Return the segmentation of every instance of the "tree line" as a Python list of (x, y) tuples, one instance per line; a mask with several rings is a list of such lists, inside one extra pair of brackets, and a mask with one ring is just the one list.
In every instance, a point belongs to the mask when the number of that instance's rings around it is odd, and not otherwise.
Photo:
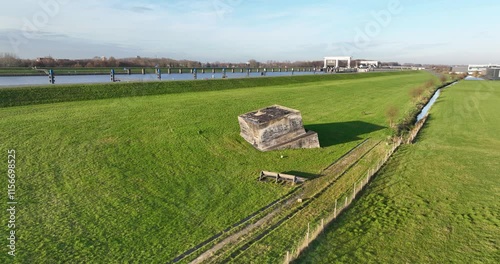
[[(97, 57), (86, 59), (58, 59), (50, 56), (33, 59), (22, 59), (14, 54), (8, 53), (0, 53), (0, 67), (35, 67), (42, 68), (57, 67), (80, 68), (108, 67), (113, 68), (124, 68), (135, 67), (152, 68), (156, 67), (167, 68), (212, 68), (244, 68), (248, 67), (253, 68), (290, 68), (307, 67), (321, 69), (324, 65), (323, 60), (307, 61), (284, 61), (268, 60), (264, 62), (260, 62), (254, 59), (251, 59), (245, 62), (222, 62), (218, 61), (212, 62), (204, 62), (184, 59), (180, 60), (169, 58), (151, 58), (138, 56), (133, 58)], [(424, 66), (428, 68), (432, 68), (436, 71), (449, 71), (450, 66), (442, 65), (427, 65), (406, 63), (402, 66), (411, 66), (418, 67)], [(381, 62), (380, 66), (384, 67), (389, 66), (401, 66), (398, 62)], [(351, 60), (351, 67), (357, 67), (357, 62), (364, 59)]]
[(271, 67), (277, 68), (296, 67), (314, 67), (319, 68), (323, 67), (323, 61), (275, 61), (269, 60), (265, 62), (259, 62), (253, 59), (246, 62), (203, 62), (191, 60), (179, 60), (168, 58), (151, 58), (138, 56), (133, 58), (97, 57), (89, 59), (57, 59), (49, 56), (33, 59), (21, 59), (14, 54), (4, 53), (0, 55), (0, 67), (36, 67), (40, 68), (49, 67), (89, 68), (98, 67), (111, 67), (115, 68), (137, 67), (152, 68), (156, 67), (167, 68), (171, 67), (176, 68), (180, 67), (185, 68), (199, 68), (203, 67), (226, 68), (244, 68), (248, 67), (255, 68), (262, 67), (260, 68)]

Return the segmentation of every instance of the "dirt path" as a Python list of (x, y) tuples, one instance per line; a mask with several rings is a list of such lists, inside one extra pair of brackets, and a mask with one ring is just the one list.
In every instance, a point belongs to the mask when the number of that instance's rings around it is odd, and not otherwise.
[[(272, 219), (274, 216), (280, 212), (282, 208), (278, 207), (268, 214), (256, 222), (249, 225), (243, 229), (236, 233), (226, 238), (202, 254), (197, 258), (189, 264), (196, 264), (201, 263), (211, 257), (213, 254), (227, 245), (233, 243), (237, 241), (242, 237), (248, 234), (256, 228), (261, 226)], [(295, 201), (295, 197), (291, 197), (284, 205), (285, 206)]]
[[(236, 243), (242, 237), (249, 234), (254, 230), (259, 227), (266, 225), (266, 223), (271, 222), (276, 215), (285, 207), (295, 202), (299, 196), (293, 194), (291, 197), (286, 199), (282, 206), (278, 207), (254, 223), (249, 225), (219, 242), (211, 248), (203, 253), (194, 260), (189, 263), (194, 264), (198, 264), (210, 259), (218, 251), (230, 244)], [(366, 154), (365, 143), (370, 140), (366, 139), (350, 151), (335, 161), (323, 171), (322, 175), (332, 175), (336, 174), (335, 179), (339, 177), (354, 164), (358, 161), (358, 159)], [(261, 232), (265, 234), (270, 232), (277, 227), (291, 215), (287, 215), (278, 221), (278, 224), (275, 223)], [(292, 215), (298, 212), (296, 210), (301, 210), (308, 205), (310, 201), (308, 201), (291, 212)], [(240, 252), (247, 244), (257, 241), (255, 238), (239, 248)], [(374, 146), (379, 144), (380, 142), (372, 146), (367, 146), (369, 152)], [(327, 190), (333, 183), (333, 182), (322, 188)], [(319, 195), (325, 190), (322, 190), (314, 196)], [(261, 236), (262, 235), (258, 235), (257, 238)]]

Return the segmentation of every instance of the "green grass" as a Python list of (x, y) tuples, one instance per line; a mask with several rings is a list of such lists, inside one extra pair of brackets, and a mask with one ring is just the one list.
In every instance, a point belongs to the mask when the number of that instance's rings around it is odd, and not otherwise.
[(194, 80), (170, 82), (130, 83), (87, 84), (34, 87), (27, 87), (5, 88), (0, 89), (0, 107), (72, 101), (90, 100), (123, 97), (179, 93), (201, 91), (214, 91), (230, 89), (296, 84), (314, 82), (319, 82), (331, 80), (349, 80), (354, 78), (359, 79), (368, 78), (376, 76), (392, 76), (409, 74), (406, 72), (387, 73), (343, 74), (331, 74), (296, 76), (289, 76), (262, 78), (253, 78), (206, 80)]
[(40, 72), (27, 67), (26, 68), (18, 67), (0, 67), (0, 76), (7, 76), (26, 75), (40, 75), (45, 73), (41, 72)]
[[(167, 85), (156, 88), (147, 84), (134, 84), (50, 87), (0, 91), (2, 103), (16, 104), (15, 98), (34, 105), (0, 108), (1, 149), (5, 156), (9, 148), (17, 151), (18, 252), (15, 262), (56, 263), (80, 262), (119, 263), (130, 261), (141, 263), (165, 262), (288, 192), (291, 187), (256, 182), (260, 170), (301, 172), (315, 174), (367, 137), (384, 138), (390, 134), (384, 114), (387, 105), (395, 105), (404, 110), (413, 107), (407, 91), (432, 77), (423, 71), (400, 74), (342, 75), (334, 78), (298, 79), (268, 78), (266, 84), (256, 80), (236, 80), (232, 82), (180, 82), (173, 88)], [(323, 149), (291, 150), (263, 153), (254, 149), (239, 136), (237, 115), (272, 104), (279, 104), (301, 110), (305, 125), (317, 130)], [(173, 89), (176, 93), (147, 96), (125, 97), (148, 90), (165, 94)], [(58, 89), (89, 101), (63, 102), (74, 99)], [(6, 263), (10, 258), (2, 253), (0, 262)], [(89, 100), (93, 98), (122, 97), (99, 100)], [(92, 91), (110, 92), (103, 96)], [(32, 96), (32, 91), (43, 99)], [(20, 97), (4, 97), (13, 94)], [(6, 165), (1, 169), (4, 176)], [(2, 219), (8, 219), (5, 212)]]
[[(304, 188), (311, 190), (322, 190), (329, 182), (334, 184), (324, 190), (324, 192), (316, 196), (306, 195), (311, 191), (305, 190), (303, 196), (310, 204), (263, 238), (257, 242), (235, 258), (231, 263), (278, 263), (284, 260), (287, 251), (294, 255), (298, 246), (303, 243), (309, 225), (310, 230), (314, 232), (317, 227), (321, 226), (321, 219), (325, 220), (334, 213), (336, 199), (339, 211), (344, 205), (346, 196), (349, 200), (352, 198), (354, 183), (359, 189), (359, 183), (366, 178), (367, 171), (375, 166), (386, 153), (388, 147), (384, 141), (369, 140), (364, 148), (363, 152), (368, 151), (366, 155), (358, 156), (352, 161), (358, 161), (351, 167), (346, 169), (345, 173), (338, 178), (332, 178), (333, 174), (305, 183)], [(337, 172), (339, 173), (344, 172), (344, 170)]]
[(500, 239), (500, 162), (500, 119), (498, 113), (500, 109), (500, 82), (464, 81), (444, 90), (431, 112), (430, 119), (417, 139), (417, 144), (402, 147), (370, 185), (364, 194), (351, 208), (329, 227), (325, 235), (312, 244), (296, 263), (498, 263), (500, 259), (499, 247)]

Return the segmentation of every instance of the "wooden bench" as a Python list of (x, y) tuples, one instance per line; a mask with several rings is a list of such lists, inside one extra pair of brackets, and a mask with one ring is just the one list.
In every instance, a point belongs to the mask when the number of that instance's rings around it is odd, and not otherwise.
[(289, 181), (295, 184), (296, 183), (302, 183), (306, 181), (306, 179), (304, 178), (293, 175), (288, 174), (271, 172), (267, 171), (261, 171), (260, 174), (259, 181), (261, 181), (267, 178), (274, 178), (276, 179), (276, 183), (280, 180)]

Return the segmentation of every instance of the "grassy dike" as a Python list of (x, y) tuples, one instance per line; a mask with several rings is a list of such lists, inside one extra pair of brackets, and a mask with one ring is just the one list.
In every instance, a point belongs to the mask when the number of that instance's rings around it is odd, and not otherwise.
[[(384, 139), (390, 134), (384, 112), (388, 105), (394, 105), (404, 111), (415, 107), (408, 94), (411, 89), (429, 80), (432, 76), (425, 72), (307, 76), (228, 80), (63, 86), (7, 89), (0, 89), (0, 100), (5, 107), (0, 107), (0, 148), (6, 158), (8, 149), (16, 149), (17, 255), (14, 261), (42, 263), (117, 263), (130, 262), (155, 263), (169, 260), (287, 193), (291, 186), (261, 183), (255, 181), (260, 169), (315, 175), (366, 138)], [(237, 115), (273, 104), (279, 104), (301, 110), (306, 127), (319, 133), (322, 149), (290, 150), (262, 153), (240, 138)], [(9, 263), (12, 259), (4, 253), (0, 258), (0, 263)], [(9, 213), (5, 210), (1, 219), (7, 219)], [(0, 169), (7, 176), (6, 165)], [(4, 235), (9, 231), (4, 224)]]
[(74, 101), (140, 96), (207, 91), (215, 91), (244, 88), (273, 86), (341, 80), (362, 79), (374, 77), (404, 75), (411, 74), (408, 72), (390, 72), (385, 73), (345, 74), (339, 74), (333, 75), (329, 74), (298, 76), (266, 77), (260, 78), (240, 78), (228, 79), (206, 80), (169, 81), (155, 82), (91, 84), (65, 85), (58, 85), (35, 87), (4, 88), (0, 89), (0, 107)]
[(311, 245), (296, 263), (487, 263), (499, 263), (500, 215), (500, 180), (499, 176), (500, 166), (500, 119), (498, 113), (500, 109), (500, 83), (483, 81), (464, 81), (444, 90), (431, 112), (431, 116), (414, 145), (404, 145), (368, 187), (362, 197), (344, 214), (328, 228), (327, 232)]

